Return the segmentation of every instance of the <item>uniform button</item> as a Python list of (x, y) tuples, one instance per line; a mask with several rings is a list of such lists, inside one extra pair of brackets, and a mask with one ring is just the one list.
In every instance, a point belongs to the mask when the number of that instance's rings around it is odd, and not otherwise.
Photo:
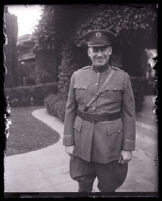
[(99, 83), (95, 83), (96, 87), (98, 84)]
[(120, 132), (120, 130), (117, 131)]
[(93, 107), (92, 106), (92, 110), (95, 110), (97, 108)]
[(97, 73), (97, 75), (100, 75), (100, 73)]

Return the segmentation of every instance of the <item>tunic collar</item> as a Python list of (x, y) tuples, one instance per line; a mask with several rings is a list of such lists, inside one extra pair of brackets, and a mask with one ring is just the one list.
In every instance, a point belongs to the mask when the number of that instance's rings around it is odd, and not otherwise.
[(103, 67), (98, 67), (92, 66), (92, 68), (95, 72), (99, 73), (98, 72), (100, 73), (105, 72), (109, 73), (111, 69), (111, 67), (112, 66), (108, 65)]

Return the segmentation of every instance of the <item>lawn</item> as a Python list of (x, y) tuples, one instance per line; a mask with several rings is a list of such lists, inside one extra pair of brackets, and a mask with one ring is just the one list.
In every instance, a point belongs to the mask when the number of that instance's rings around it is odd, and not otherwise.
[(16, 154), (24, 153), (44, 148), (55, 143), (59, 140), (59, 136), (55, 131), (32, 116), (32, 111), (39, 108), (40, 107), (20, 107), (18, 108), (11, 108), (11, 116), (10, 116), (12, 123), (9, 130), (9, 136), (6, 141), (6, 148), (5, 152), (6, 156), (8, 156)]

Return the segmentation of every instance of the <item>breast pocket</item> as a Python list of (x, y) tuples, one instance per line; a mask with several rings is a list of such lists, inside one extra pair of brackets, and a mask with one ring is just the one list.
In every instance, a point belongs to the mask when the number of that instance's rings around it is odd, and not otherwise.
[(120, 154), (122, 147), (123, 135), (122, 122), (117, 122), (115, 123), (107, 124), (106, 128), (107, 130), (107, 141), (109, 152), (111, 155), (116, 156), (120, 155)]
[(75, 96), (77, 101), (80, 101), (85, 99), (87, 93), (88, 85), (89, 84), (75, 84), (74, 86), (75, 92)]
[(110, 98), (114, 100), (115, 101), (121, 101), (122, 91), (123, 90), (121, 86), (106, 86), (101, 95), (106, 98)]

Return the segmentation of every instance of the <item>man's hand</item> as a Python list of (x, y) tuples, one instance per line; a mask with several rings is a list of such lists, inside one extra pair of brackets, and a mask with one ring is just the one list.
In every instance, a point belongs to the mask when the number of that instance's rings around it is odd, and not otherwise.
[(65, 146), (65, 152), (71, 156), (73, 156), (75, 146), (73, 145), (69, 146)]
[(132, 159), (132, 151), (121, 151), (121, 155), (118, 162), (122, 164), (127, 163)]

